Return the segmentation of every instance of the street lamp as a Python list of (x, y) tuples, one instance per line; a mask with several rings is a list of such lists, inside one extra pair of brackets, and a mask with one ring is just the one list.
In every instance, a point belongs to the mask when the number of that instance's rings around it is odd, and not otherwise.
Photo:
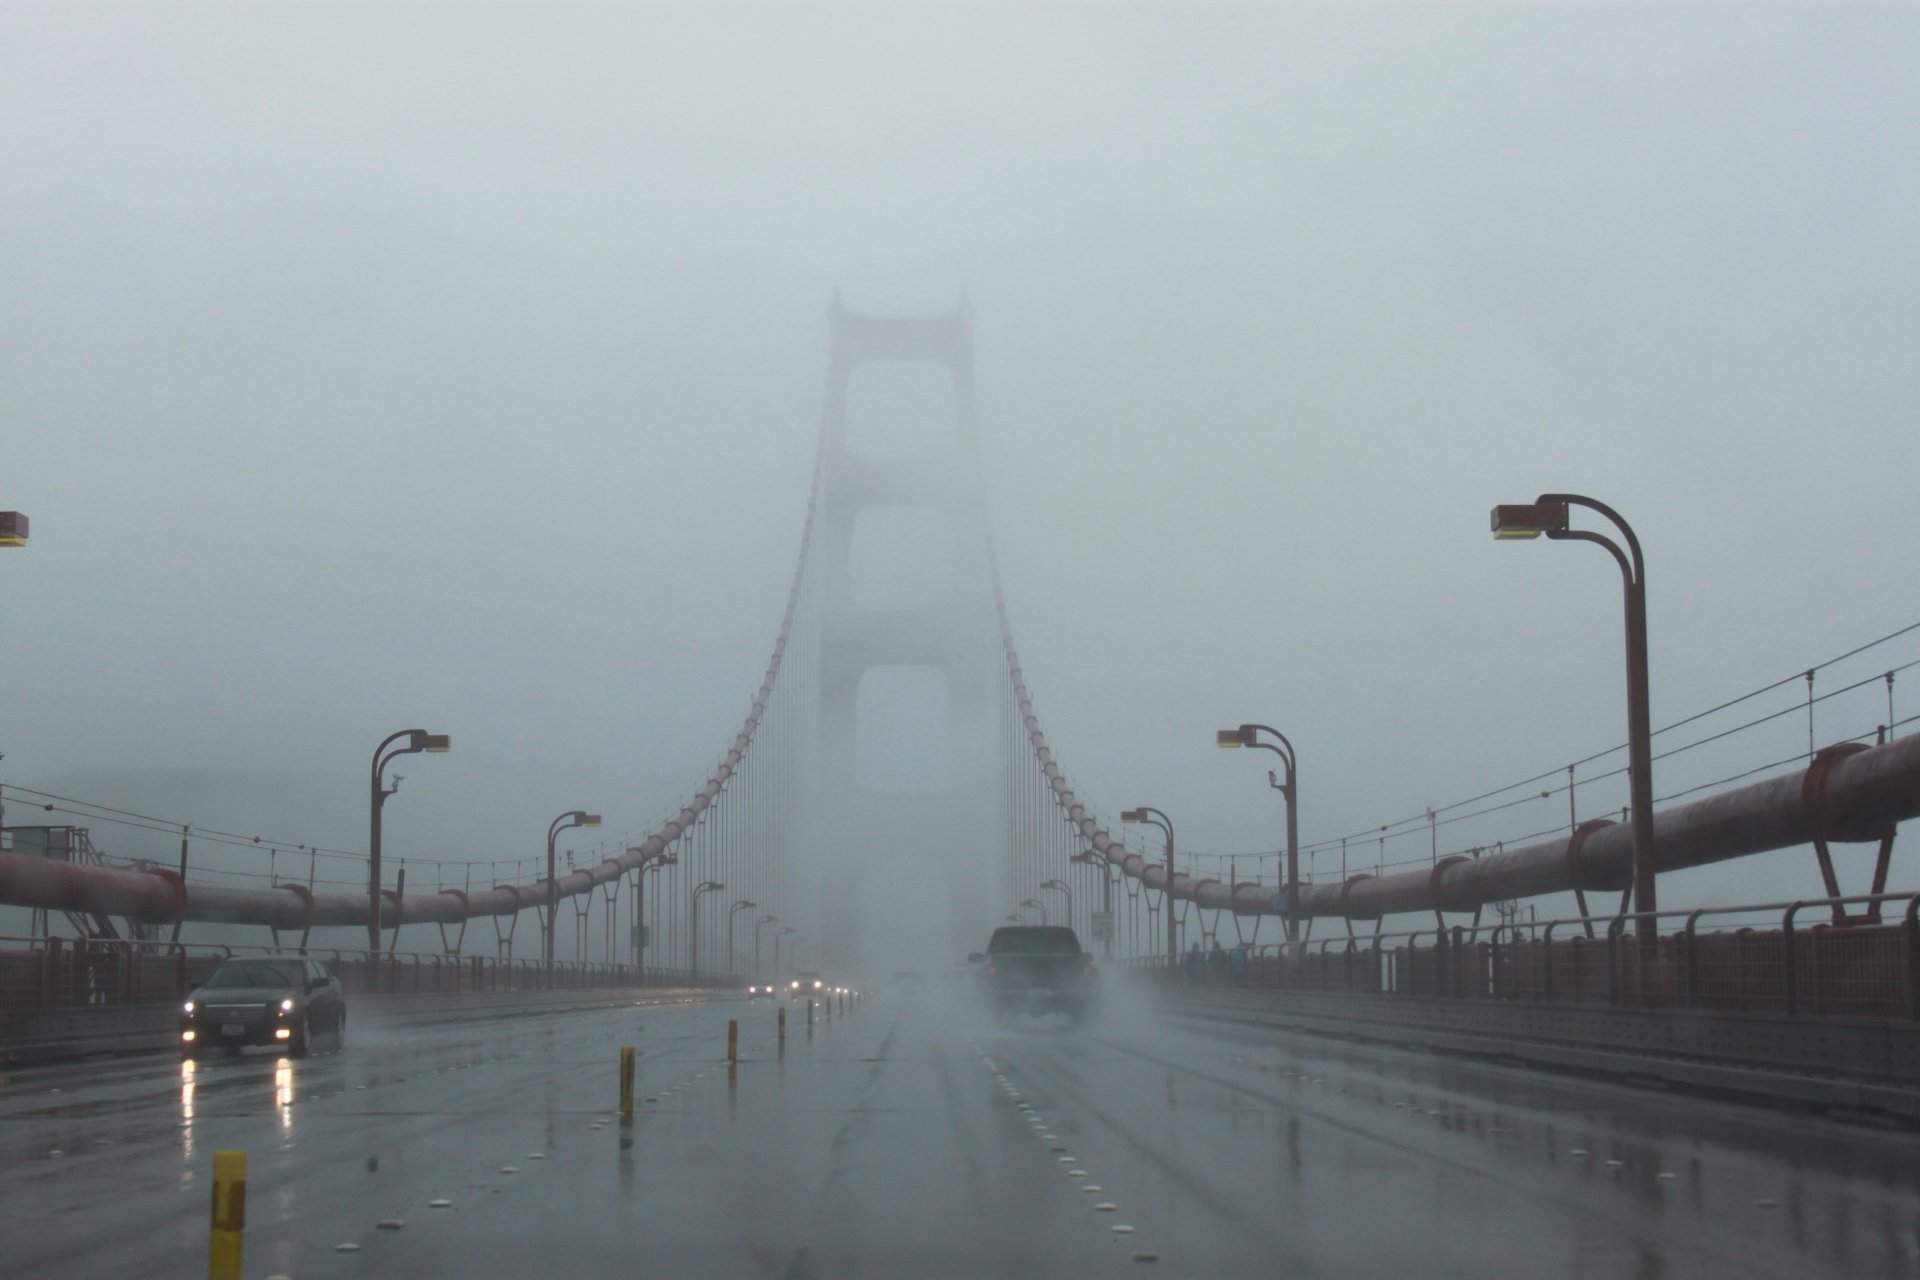
[[(661, 867), (677, 865), (678, 859), (676, 854), (663, 850), (654, 854), (644, 856), (636, 868), (634, 918), (634, 948), (636, 956), (636, 967), (640, 969), (643, 982), (645, 975), (645, 953), (647, 946), (641, 940), (640, 930), (645, 927), (644, 904), (646, 874)], [(630, 854), (642, 853), (642, 847), (629, 847), (626, 852)]]
[(556, 931), (557, 891), (555, 860), (555, 842), (559, 830), (575, 827), (598, 827), (601, 823), (601, 816), (576, 810), (558, 816), (550, 825), (547, 840), (547, 918), (543, 949), (545, 965), (550, 975), (554, 957), (554, 936)]
[(1074, 919), (1071, 887), (1061, 879), (1050, 879), (1040, 883), (1039, 888), (1056, 890), (1065, 894), (1066, 904), (1065, 919), (1068, 927), (1072, 927)]
[(1100, 877), (1102, 890), (1102, 910), (1107, 920), (1107, 936), (1103, 941), (1105, 958), (1110, 961), (1113, 957), (1114, 935), (1117, 931), (1113, 914), (1112, 899), (1112, 880), (1109, 869), (1111, 864), (1096, 857), (1093, 851), (1088, 850), (1069, 856), (1069, 861), (1090, 866), (1096, 869)]
[(1044, 903), (1036, 899), (1030, 898), (1019, 901), (1016, 906), (1036, 909), (1040, 914), (1040, 921), (1042, 926), (1048, 925), (1049, 921), (1047, 910)]
[(694, 974), (700, 973), (700, 956), (698, 944), (698, 900), (703, 894), (725, 890), (724, 883), (709, 880), (698, 885), (693, 889), (690, 901), (690, 929), (689, 938), (690, 968)]
[(736, 972), (734, 940), (734, 918), (737, 912), (744, 909), (757, 909), (758, 904), (750, 900), (739, 900), (729, 908), (728, 921), (727, 971), (731, 974)]
[(1172, 891), (1174, 876), (1175, 840), (1173, 825), (1167, 815), (1155, 808), (1143, 806), (1135, 809), (1123, 811), (1121, 817), (1122, 823), (1145, 823), (1160, 827), (1166, 834), (1166, 882), (1164, 891), (1168, 965), (1171, 976), (1178, 964), (1175, 916)]
[[(1651, 945), (1652, 914), (1657, 910), (1655, 842), (1651, 774), (1651, 735), (1644, 561), (1640, 545), (1629, 524), (1606, 504), (1577, 494), (1541, 494), (1533, 504), (1497, 505), (1491, 511), (1491, 529), (1497, 540), (1533, 539), (1543, 534), (1552, 540), (1576, 540), (1597, 543), (1613, 555), (1623, 575), (1625, 602), (1629, 776), (1634, 871), (1633, 882), (1634, 907), (1641, 918), (1635, 925), (1643, 947)], [(1569, 528), (1569, 506), (1590, 509), (1612, 523), (1625, 539), (1627, 551), (1603, 534)]]
[(1025, 916), (1016, 912), (1010, 913), (1004, 917), (1005, 921), (1017, 925), (1025, 926), (1028, 922)]
[[(443, 753), (450, 749), (450, 735), (433, 734), (421, 729), (409, 729), (391, 734), (378, 745), (373, 757), (370, 780), (369, 952), (378, 952), (382, 925), (381, 866), (382, 810), (385, 800), (398, 788), (388, 789), (384, 783), (384, 770), (399, 755), (424, 752)], [(403, 739), (404, 745), (394, 746)], [(21, 533), (24, 540), (24, 524)]]
[(28, 538), (29, 520), (27, 516), (19, 512), (5, 511), (0, 513), (0, 547), (23, 547), (27, 545)]
[(754, 927), (755, 959), (754, 970), (755, 981), (766, 976), (761, 967), (761, 929), (766, 923), (779, 923), (779, 918), (771, 913), (758, 918)]
[[(1287, 824), (1287, 861), (1285, 930), (1289, 941), (1295, 940), (1298, 934), (1299, 900), (1296, 754), (1289, 741), (1275, 728), (1256, 724), (1243, 724), (1234, 729), (1217, 731), (1217, 745), (1222, 748), (1245, 747), (1267, 749), (1282, 757), (1285, 768), (1285, 781), (1277, 786), (1286, 802)], [(1271, 734), (1280, 745), (1258, 741), (1260, 732)]]

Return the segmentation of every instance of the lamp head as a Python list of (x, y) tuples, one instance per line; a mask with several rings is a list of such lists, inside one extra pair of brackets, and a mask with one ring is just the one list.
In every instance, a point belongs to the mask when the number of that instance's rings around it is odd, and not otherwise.
[(1216, 734), (1216, 745), (1221, 748), (1236, 748), (1255, 746), (1255, 729), (1249, 725), (1242, 725), (1237, 728), (1219, 730)]
[(0, 547), (24, 547), (28, 540), (29, 521), (27, 516), (20, 512), (0, 512)]
[(1121, 811), (1121, 820), (1123, 824), (1133, 824), (1145, 821), (1145, 816), (1142, 810), (1135, 809)]
[(601, 815), (587, 813), (583, 811), (575, 811), (572, 816), (577, 824), (584, 827), (599, 827), (602, 821)]
[(1568, 504), (1563, 502), (1537, 501), (1531, 504), (1506, 504), (1494, 506), (1489, 521), (1496, 540), (1523, 540), (1536, 538), (1544, 533), (1550, 535), (1568, 530), (1569, 524)]
[(444, 753), (450, 750), (450, 735), (429, 733), (423, 730), (416, 730), (411, 733), (409, 747), (413, 751), (422, 751), (430, 753)]

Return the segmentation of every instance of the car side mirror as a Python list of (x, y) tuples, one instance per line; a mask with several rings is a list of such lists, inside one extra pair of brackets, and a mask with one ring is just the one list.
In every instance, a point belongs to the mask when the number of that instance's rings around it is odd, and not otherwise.
[(306, 990), (310, 992), (317, 990), (325, 986), (328, 980), (324, 978), (311, 978), (306, 985)]
[(968, 963), (980, 963), (984, 962), (985, 958), (984, 954), (979, 952), (973, 952), (968, 955)]

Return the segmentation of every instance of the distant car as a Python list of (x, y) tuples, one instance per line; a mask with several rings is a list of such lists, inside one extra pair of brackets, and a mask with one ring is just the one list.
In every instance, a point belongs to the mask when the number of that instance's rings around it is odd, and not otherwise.
[(750, 1001), (760, 999), (773, 999), (777, 995), (775, 984), (769, 979), (756, 979), (747, 986), (747, 996)]
[(347, 1012), (343, 989), (318, 960), (294, 958), (249, 959), (234, 958), (222, 962), (184, 1003), (180, 1021), (180, 1045), (183, 1058), (195, 1058), (212, 1049), (262, 1045), (282, 1047), (293, 1057), (305, 1057), (321, 1037), (330, 1037), (336, 1049), (343, 1047)]
[(1092, 955), (1084, 950), (1072, 929), (1064, 926), (1004, 926), (994, 931), (984, 956), (970, 957), (979, 968), (983, 992), (996, 1012), (1004, 1018), (1019, 1013), (1064, 1013), (1073, 1024), (1082, 1021), (1090, 1011), (1095, 997), (1097, 975)]
[(819, 971), (805, 970), (796, 973), (789, 983), (788, 996), (791, 1001), (811, 998), (824, 1000), (830, 994), (827, 984)]

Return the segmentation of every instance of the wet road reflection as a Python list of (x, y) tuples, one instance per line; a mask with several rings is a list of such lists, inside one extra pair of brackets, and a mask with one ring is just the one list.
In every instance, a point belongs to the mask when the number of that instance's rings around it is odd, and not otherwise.
[[(206, 1170), (215, 1147), (250, 1150), (249, 1254), (288, 1274), (332, 1273), (342, 1243), (363, 1275), (625, 1274), (643, 1253), (655, 1274), (734, 1276), (1103, 1275), (1151, 1254), (1168, 1274), (1791, 1276), (1920, 1274), (1920, 1168), (1910, 1135), (1504, 1068), (1119, 1009), (1077, 1033), (1041, 1022), (994, 1026), (968, 1008), (881, 999), (780, 1047), (772, 1010), (721, 1004), (539, 1016), (433, 1028), (367, 1027), (350, 1051), (302, 1060), (262, 1054), (189, 1063), (125, 1060), (17, 1073), (0, 1082), (0, 1199), (22, 1220), (54, 1225), (13, 1240), (8, 1268), (20, 1274), (177, 1275), (204, 1261)], [(619, 1122), (616, 1086), (620, 1045), (638, 1046), (634, 1118)], [(727, 1019), (741, 1020), (740, 1062), (724, 1061)]]

